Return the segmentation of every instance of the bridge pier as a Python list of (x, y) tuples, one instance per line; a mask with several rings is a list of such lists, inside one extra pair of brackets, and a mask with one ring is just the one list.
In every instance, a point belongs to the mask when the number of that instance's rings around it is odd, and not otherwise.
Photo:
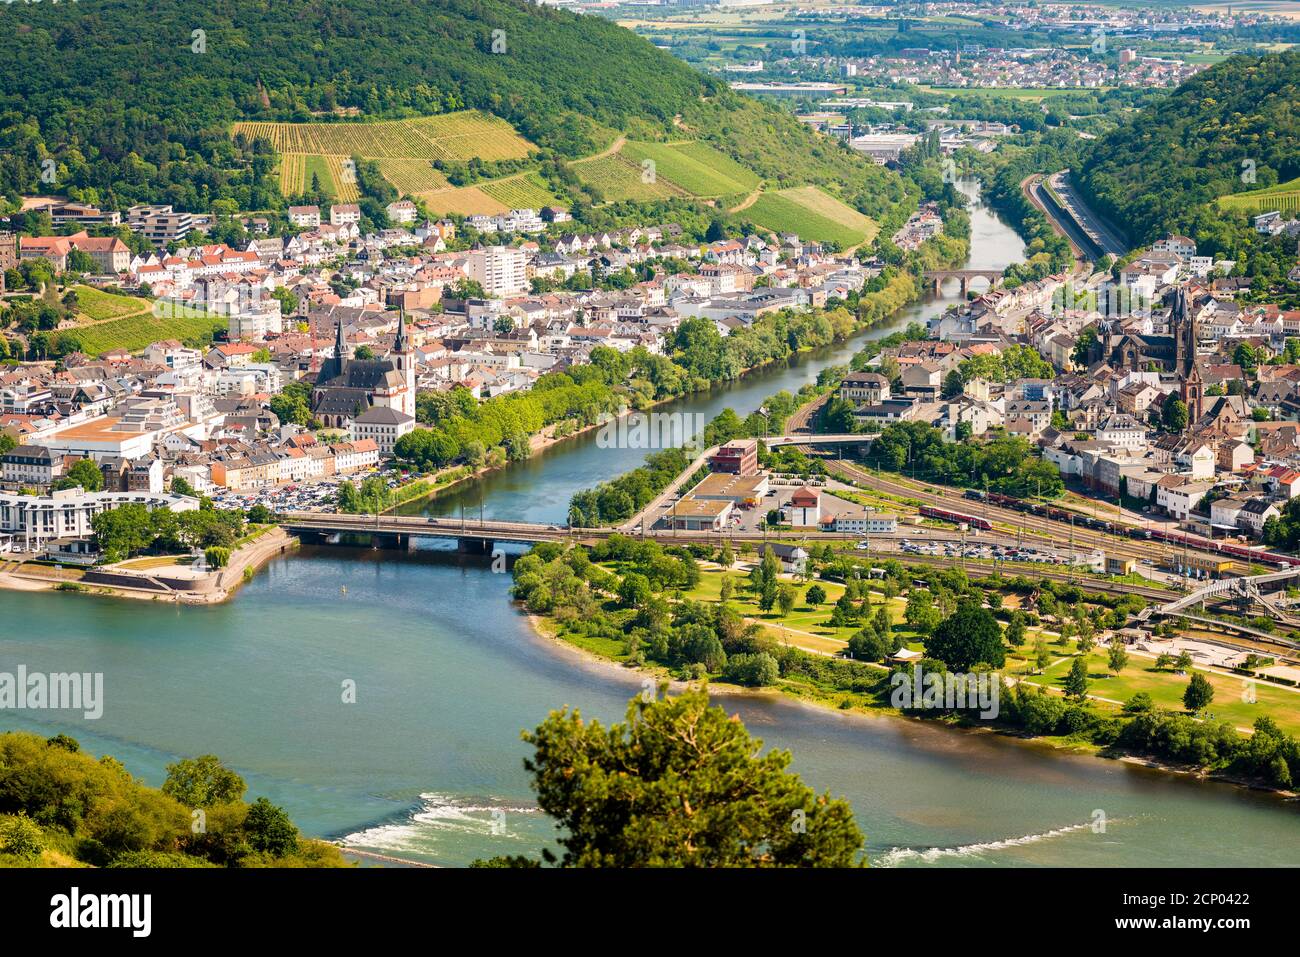
[(373, 548), (389, 550), (397, 550), (410, 552), (414, 550), (414, 539), (409, 534), (401, 533), (392, 534), (386, 533), (374, 533), (371, 538)]
[(459, 553), (467, 555), (482, 555), (487, 556), (493, 553), (494, 541), (483, 538), (468, 538), (462, 537), (457, 540)]

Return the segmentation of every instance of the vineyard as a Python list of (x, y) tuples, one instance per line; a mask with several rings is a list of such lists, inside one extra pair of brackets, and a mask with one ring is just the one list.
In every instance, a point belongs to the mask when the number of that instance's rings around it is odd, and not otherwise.
[(480, 214), (491, 215), (507, 211), (510, 207), (486, 193), (483, 188), (476, 186), (468, 186), (421, 194), (420, 197), (431, 215), (444, 215), (457, 214), (465, 216)]
[(1218, 198), (1217, 205), (1223, 211), (1257, 214), (1274, 211), (1286, 213), (1300, 213), (1300, 178), (1273, 186), (1248, 192), (1226, 195)]
[(112, 349), (123, 349), (133, 352), (141, 351), (151, 343), (163, 339), (197, 340), (209, 336), (224, 325), (222, 321), (206, 314), (188, 309), (178, 309), (178, 317), (157, 318), (150, 312), (66, 330), (66, 334), (76, 339), (82, 351), (91, 357)]
[(405, 120), (362, 123), (297, 123), (250, 121), (235, 123), (231, 134), (269, 141), (277, 153), (312, 154), (330, 156), (358, 156), (367, 158), (467, 160), (474, 157), (489, 161), (524, 158), (533, 147), (506, 122), (492, 115), (471, 111)]
[(284, 196), (298, 196), (304, 193), (307, 186), (305, 157), (300, 154), (282, 154), (280, 158), (279, 176), (280, 190)]
[(741, 214), (759, 226), (777, 232), (791, 232), (808, 241), (837, 243), (843, 249), (873, 238), (879, 227), (874, 221), (814, 186), (804, 186), (761, 195), (756, 202)]
[(398, 190), (399, 194), (415, 196), (427, 192), (449, 188), (448, 180), (428, 160), (385, 158), (376, 161), (380, 171), (384, 178)]
[(485, 194), (512, 209), (526, 208), (537, 209), (558, 204), (558, 200), (536, 174), (524, 173), (480, 184), (479, 188)]
[(656, 176), (692, 195), (703, 198), (714, 198), (748, 192), (758, 185), (758, 176), (704, 144), (690, 143), (673, 145), (658, 143), (628, 141), (619, 154), (643, 168), (646, 161), (653, 162)]
[(644, 167), (621, 154), (571, 163), (570, 167), (583, 183), (596, 188), (605, 201), (652, 201), (669, 198), (689, 196), (688, 192), (656, 173), (652, 178)]

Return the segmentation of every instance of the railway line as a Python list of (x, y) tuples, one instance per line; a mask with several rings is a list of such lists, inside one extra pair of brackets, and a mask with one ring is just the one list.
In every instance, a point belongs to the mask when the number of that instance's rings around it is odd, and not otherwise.
[(1024, 536), (1042, 539), (1058, 548), (1072, 541), (1075, 549), (1081, 551), (1100, 549), (1108, 555), (1138, 560), (1159, 558), (1174, 559), (1186, 554), (1204, 557), (1220, 557), (1191, 547), (1185, 548), (1151, 540), (1136, 541), (1093, 529), (1081, 524), (1074, 525), (1002, 507), (985, 502), (964, 500), (955, 489), (942, 489), (913, 480), (912, 485), (898, 479), (880, 476), (860, 466), (841, 461), (827, 460), (827, 468), (831, 473), (889, 494), (906, 497), (936, 507), (966, 512), (1021, 530)]

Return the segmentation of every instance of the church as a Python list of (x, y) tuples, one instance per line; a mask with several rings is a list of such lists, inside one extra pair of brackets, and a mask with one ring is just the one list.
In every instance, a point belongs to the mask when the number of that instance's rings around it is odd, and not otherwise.
[(416, 383), (415, 370), (416, 357), (407, 332), (404, 312), (400, 312), (395, 344), (389, 356), (383, 359), (349, 359), (341, 317), (337, 322), (334, 355), (322, 362), (312, 392), (312, 415), (326, 427), (346, 428), (350, 422), (373, 407), (391, 408), (413, 418), (415, 414)]

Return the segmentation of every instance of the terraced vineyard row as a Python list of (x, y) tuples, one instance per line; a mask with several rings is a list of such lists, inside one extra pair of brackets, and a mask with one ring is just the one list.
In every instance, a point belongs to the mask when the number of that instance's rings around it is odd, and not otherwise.
[(559, 203), (557, 199), (537, 176), (531, 173), (524, 173), (498, 180), (480, 184), (480, 189), (487, 195), (511, 208), (527, 208), (538, 209)]
[(879, 226), (872, 220), (814, 186), (806, 186), (770, 193), (763, 193), (754, 204), (739, 214), (764, 228), (777, 232), (792, 232), (806, 240), (821, 242), (834, 242), (845, 248), (867, 241), (875, 235)]
[[(652, 163), (655, 175), (693, 195), (704, 198), (714, 198), (742, 193), (754, 188), (758, 182), (757, 176), (706, 145), (698, 143), (672, 145), (660, 143), (628, 141), (623, 147), (619, 155), (643, 168), (647, 162)], [(695, 148), (687, 153), (687, 146)]]
[(448, 182), (443, 174), (433, 168), (429, 160), (384, 158), (376, 161), (382, 175), (403, 195), (416, 195), (426, 192), (449, 188)]
[(281, 193), (286, 196), (296, 196), (302, 194), (306, 188), (306, 158), (301, 154), (282, 154), (280, 158), (279, 181)]
[(334, 184), (334, 195), (341, 203), (355, 203), (359, 198), (359, 190), (356, 178), (356, 173), (351, 156), (324, 156), (331, 179)]
[(487, 114), (467, 111), (457, 113), (406, 120), (363, 123), (291, 123), (252, 121), (235, 123), (231, 134), (266, 139), (277, 152), (378, 158), (467, 160), (476, 156), (486, 161), (521, 158), (528, 155), (532, 145), (505, 121)]
[(689, 196), (689, 192), (660, 175), (656, 169), (652, 177), (646, 168), (620, 154), (571, 164), (572, 169), (581, 181), (596, 188), (606, 201), (646, 201)]
[(1300, 178), (1266, 188), (1237, 194), (1232, 194), (1219, 197), (1217, 204), (1220, 209), (1225, 211), (1246, 212), (1255, 214), (1273, 211), (1288, 213), (1300, 211)]

